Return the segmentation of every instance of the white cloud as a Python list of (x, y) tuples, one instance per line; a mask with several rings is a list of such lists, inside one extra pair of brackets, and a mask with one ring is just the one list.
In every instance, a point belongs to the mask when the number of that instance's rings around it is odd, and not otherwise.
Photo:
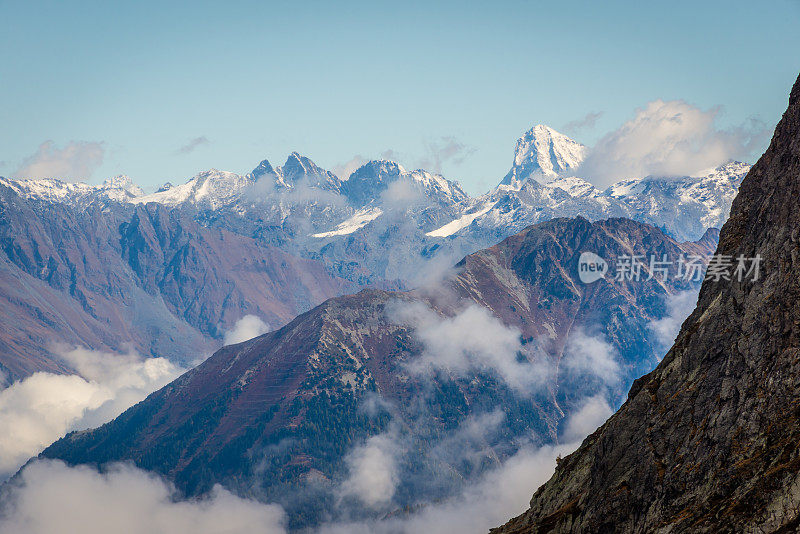
[(164, 358), (144, 359), (134, 353), (122, 355), (98, 352), (77, 348), (63, 351), (62, 357), (81, 375), (61, 375), (39, 372), (0, 391), (0, 428), (5, 429), (0, 435), (0, 475), (10, 475), (27, 460), (70, 431), (98, 426), (112, 419), (150, 393), (170, 382), (184, 371)]
[(269, 326), (262, 319), (257, 316), (248, 314), (244, 316), (237, 321), (232, 328), (225, 333), (223, 344), (228, 345), (238, 343), (248, 340), (263, 334), (269, 331)]
[(105, 151), (102, 143), (97, 142), (71, 141), (63, 148), (57, 148), (53, 141), (46, 141), (40, 145), (35, 153), (24, 160), (21, 166), (13, 175), (17, 178), (57, 178), (70, 181), (88, 180), (96, 169), (102, 164)]
[[(97, 534), (109, 532), (124, 534), (150, 534), (185, 533), (210, 534), (225, 533), (284, 534), (285, 515), (279, 506), (259, 503), (239, 498), (216, 486), (210, 496), (200, 501), (173, 501), (174, 489), (158, 477), (126, 465), (115, 465), (102, 474), (87, 466), (69, 467), (58, 461), (36, 461), (24, 469), (20, 479), (11, 487), (0, 518), (0, 530), (22, 534)], [(406, 516), (391, 516), (381, 520), (323, 525), (317, 532), (323, 534), (414, 534), (421, 532), (436, 534), (482, 534), (525, 510), (533, 493), (553, 474), (558, 456), (565, 456), (577, 448), (584, 435), (578, 435), (574, 441), (558, 446), (526, 447), (464, 489), (461, 494), (440, 503), (432, 503)], [(353, 489), (358, 488), (358, 495), (378, 506), (391, 500), (397, 477), (386, 470), (386, 457), (395, 458), (395, 445), (390, 431), (373, 438), (365, 444), (356, 462), (363, 477)], [(580, 422), (566, 426), (591, 432), (603, 417), (586, 415), (593, 410), (580, 410)], [(478, 437), (482, 431), (466, 424), (464, 432)], [(487, 415), (492, 422), (497, 417)], [(591, 398), (585, 405), (594, 404)]]
[(515, 328), (506, 326), (486, 308), (473, 304), (452, 317), (443, 317), (421, 302), (405, 302), (388, 308), (390, 320), (414, 328), (414, 334), (424, 346), (424, 352), (409, 365), (412, 371), (421, 374), (441, 371), (464, 377), (476, 370), (490, 370), (514, 389), (526, 389), (542, 385), (552, 378), (552, 372), (543, 354), (537, 354), (532, 363), (522, 344), (520, 332)]
[(598, 394), (585, 400), (582, 406), (570, 416), (566, 423), (561, 439), (567, 442), (572, 442), (581, 440), (596, 429), (602, 424), (613, 414), (613, 410), (605, 398), (602, 394)]
[(588, 335), (581, 330), (576, 330), (568, 338), (564, 351), (562, 362), (564, 369), (577, 375), (593, 375), (599, 378), (608, 385), (616, 384), (620, 378), (620, 368), (615, 347), (601, 337)]
[(655, 334), (659, 348), (663, 351), (669, 350), (674, 342), (682, 324), (695, 308), (697, 301), (699, 290), (687, 290), (666, 297), (666, 302), (667, 314), (662, 318), (658, 320), (652, 321), (649, 325), (650, 330)]
[(357, 447), (349, 453), (345, 459), (349, 470), (349, 477), (341, 484), (340, 493), (342, 497), (353, 496), (357, 498), (366, 505), (374, 508), (383, 506), (389, 503), (394, 495), (399, 479), (397, 460), (399, 446), (397, 432), (393, 428), (386, 432), (370, 437), (364, 445)]
[(173, 489), (159, 478), (129, 466), (119, 465), (102, 474), (88, 467), (69, 467), (58, 461), (38, 461), (24, 468), (20, 481), (15, 481), (3, 506), (0, 531), (18, 534), (48, 534), (56, 532), (63, 534), (154, 534), (188, 533), (203, 534), (284, 534), (284, 512), (279, 506), (262, 504), (238, 498), (219, 487), (215, 487), (208, 498), (198, 501), (173, 501)]
[(591, 150), (577, 173), (601, 188), (625, 178), (641, 178), (651, 175), (664, 177), (693, 175), (701, 171), (721, 165), (733, 159), (748, 159), (764, 140), (768, 129), (752, 120), (749, 124), (726, 129), (717, 128), (716, 121), (719, 109), (704, 111), (681, 100), (668, 101), (656, 100), (637, 110), (633, 119), (626, 122), (618, 129), (603, 136)]

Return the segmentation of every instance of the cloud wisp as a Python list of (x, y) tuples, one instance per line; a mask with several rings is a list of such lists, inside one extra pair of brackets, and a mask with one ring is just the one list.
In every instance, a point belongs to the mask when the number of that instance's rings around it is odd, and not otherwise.
[(456, 165), (460, 165), (470, 156), (477, 151), (476, 149), (465, 144), (453, 136), (446, 136), (434, 141), (425, 142), (425, 154), (416, 162), (415, 166), (441, 174), (443, 171), (443, 166), (448, 163)]
[[(379, 154), (378, 159), (393, 161), (400, 163), (410, 162), (412, 168), (427, 170), (439, 174), (443, 174), (443, 169), (446, 164), (461, 165), (470, 156), (478, 150), (466, 144), (453, 136), (443, 136), (435, 140), (423, 142), (423, 153), (419, 157), (392, 149), (386, 149)], [(370, 160), (358, 154), (346, 162), (333, 166), (331, 171), (343, 180), (347, 179), (353, 172)]]
[(197, 149), (203, 146), (210, 144), (209, 139), (205, 135), (194, 138), (190, 140), (184, 145), (177, 149), (174, 154), (177, 155), (187, 155), (193, 152)]
[(383, 507), (390, 503), (395, 493), (399, 480), (397, 459), (400, 453), (400, 440), (396, 428), (392, 427), (385, 432), (371, 437), (363, 444), (351, 450), (345, 459), (348, 467), (349, 476), (342, 484), (339, 490), (340, 498), (354, 497), (367, 506), (373, 509)]
[(270, 329), (269, 325), (256, 315), (249, 314), (239, 318), (231, 329), (225, 332), (223, 342), (224, 346), (243, 342), (268, 332)]
[(667, 313), (660, 319), (652, 321), (648, 326), (651, 331), (655, 336), (655, 339), (658, 349), (662, 352), (669, 350), (673, 344), (680, 330), (682, 324), (695, 308), (697, 304), (699, 289), (680, 292), (666, 297), (666, 309)]
[(105, 152), (104, 144), (100, 142), (72, 141), (62, 148), (58, 148), (53, 141), (48, 140), (41, 144), (35, 153), (24, 160), (21, 165), (12, 175), (16, 178), (56, 178), (68, 181), (77, 181), (88, 180), (99, 166), (103, 163)]
[(575, 376), (590, 375), (597, 377), (606, 385), (613, 386), (619, 382), (621, 369), (618, 360), (617, 349), (601, 337), (588, 335), (585, 331), (579, 329), (570, 334), (565, 346), (562, 366), (565, 371)]
[(584, 400), (582, 405), (574, 412), (566, 422), (561, 436), (561, 440), (567, 443), (578, 442), (591, 433), (612, 415), (614, 411), (609, 403), (603, 394), (597, 394)]
[(357, 154), (347, 161), (333, 166), (330, 171), (342, 180), (347, 180), (352, 173), (369, 161), (361, 155)]
[(563, 126), (563, 130), (571, 135), (575, 135), (586, 130), (591, 130), (595, 128), (597, 122), (603, 114), (602, 112), (588, 112), (585, 116), (567, 123)]

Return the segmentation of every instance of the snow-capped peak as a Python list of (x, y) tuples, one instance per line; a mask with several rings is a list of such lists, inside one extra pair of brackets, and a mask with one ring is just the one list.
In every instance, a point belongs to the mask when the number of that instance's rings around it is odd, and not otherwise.
[(140, 196), (144, 194), (142, 188), (135, 184), (129, 176), (122, 174), (104, 180), (101, 188), (106, 190), (115, 189), (121, 190), (131, 194), (133, 196)]
[(40, 199), (51, 202), (63, 202), (77, 206), (85, 206), (96, 200), (128, 202), (144, 194), (143, 190), (127, 176), (119, 175), (104, 181), (101, 185), (92, 185), (82, 182), (72, 182), (55, 179), (0, 179), (0, 183), (11, 188), (23, 197)]
[(276, 171), (275, 170), (267, 159), (265, 159), (260, 162), (258, 166), (251, 171), (248, 176), (254, 182), (266, 175), (275, 175)]
[(183, 184), (165, 189), (161, 189), (155, 193), (134, 198), (131, 202), (138, 203), (158, 202), (169, 206), (173, 206), (187, 202), (212, 209), (216, 209), (221, 206), (236, 199), (245, 188), (252, 184), (252, 174), (244, 176), (232, 172), (222, 171), (213, 168), (198, 174)]
[(303, 156), (296, 152), (292, 152), (288, 157), (285, 164), (276, 170), (279, 175), (278, 183), (287, 187), (292, 187), (298, 183), (304, 183), (309, 186), (332, 191), (338, 191), (341, 185), (341, 180), (331, 172), (324, 169), (315, 164), (310, 158)]
[(539, 124), (530, 129), (517, 141), (513, 166), (501, 183), (503, 185), (519, 188), (522, 183), (532, 178), (545, 183), (565, 173), (573, 173), (580, 165), (585, 157), (587, 148), (583, 145), (547, 126)]
[(468, 196), (457, 182), (450, 181), (439, 175), (423, 170), (408, 171), (397, 162), (385, 160), (374, 160), (366, 163), (350, 175), (349, 179), (342, 184), (342, 192), (355, 206), (362, 206), (373, 201), (379, 201), (387, 191), (390, 196), (397, 195), (408, 198), (409, 194), (417, 195), (444, 204), (453, 204), (466, 200)]

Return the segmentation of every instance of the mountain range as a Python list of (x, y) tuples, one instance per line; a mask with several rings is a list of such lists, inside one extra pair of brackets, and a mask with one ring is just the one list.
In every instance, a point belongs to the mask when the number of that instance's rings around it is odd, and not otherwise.
[(497, 187), (482, 195), (470, 198), (458, 183), (424, 170), (409, 171), (393, 161), (369, 161), (346, 177), (338, 177), (297, 153), (292, 153), (282, 167), (274, 167), (265, 159), (252, 171), (244, 175), (212, 169), (201, 173), (180, 185), (165, 184), (155, 193), (145, 194), (125, 176), (116, 177), (97, 187), (50, 180), (22, 180), (0, 179), (1, 183), (24, 197), (65, 203), (80, 207), (93, 202), (105, 205), (112, 201), (137, 204), (157, 203), (183, 212), (208, 227), (220, 227), (282, 249), (294, 255), (321, 261), (331, 274), (359, 284), (386, 284), (390, 287), (412, 287), (419, 281), (420, 265), (444, 266), (455, 262), (464, 255), (489, 246), (533, 224), (557, 217), (583, 216), (591, 220), (625, 217), (657, 226), (679, 241), (700, 239), (708, 228), (719, 228), (727, 217), (731, 202), (750, 165), (735, 161), (691, 177), (627, 177), (602, 192), (579, 176), (587, 148), (548, 127), (538, 124), (518, 140), (511, 169)]
[[(649, 328), (666, 315), (668, 298), (697, 285), (676, 276), (652, 276), (648, 266), (639, 281), (608, 277), (586, 285), (579, 280), (578, 263), (582, 252), (590, 249), (610, 260), (627, 254), (675, 257), (692, 254), (707, 259), (716, 244), (716, 234), (697, 242), (679, 243), (654, 227), (623, 218), (597, 222), (561, 218), (536, 225), (490, 248), (467, 256), (438, 282), (406, 293), (371, 289), (327, 301), (278, 330), (224, 349), (101, 428), (73, 433), (49, 447), (41, 457), (99, 466), (126, 460), (167, 477), (187, 496), (203, 494), (219, 483), (243, 496), (283, 504), (295, 529), (338, 518), (332, 510), (348, 509), (353, 518), (391, 512), (452, 496), (489, 469), (499, 465), (523, 445), (555, 444), (567, 434), (566, 421), (592, 397), (617, 404), (631, 381), (654, 366), (660, 349)], [(388, 497), (355, 494), (351, 508), (337, 505), (353, 474), (349, 456), (357, 446), (380, 446), (396, 481)], [(464, 433), (476, 425), (481, 429), (464, 442)], [(457, 453), (447, 447), (465, 447)]]
[[(69, 371), (58, 359), (58, 344), (79, 345), (118, 352), (125, 344), (144, 355), (160, 355), (187, 361), (211, 352), (239, 317), (254, 313), (274, 329), (327, 298), (368, 286), (384, 289), (407, 289), (434, 279), (466, 255), (489, 246), (536, 223), (556, 218), (581, 216), (593, 221), (623, 216), (654, 225), (679, 241), (699, 240), (707, 229), (720, 226), (748, 165), (731, 162), (702, 177), (627, 179), (602, 192), (575, 175), (587, 151), (582, 145), (541, 124), (531, 129), (518, 141), (511, 170), (496, 189), (471, 199), (457, 183), (423, 170), (409, 171), (392, 161), (369, 161), (343, 180), (305, 157), (293, 152), (282, 167), (273, 167), (266, 159), (245, 175), (211, 169), (179, 185), (166, 184), (149, 195), (123, 175), (94, 186), (56, 180), (0, 179), (0, 221), (4, 290), (0, 293), (7, 326), (0, 338), (0, 371), (8, 383), (38, 370)], [(259, 291), (249, 291), (257, 279)]]

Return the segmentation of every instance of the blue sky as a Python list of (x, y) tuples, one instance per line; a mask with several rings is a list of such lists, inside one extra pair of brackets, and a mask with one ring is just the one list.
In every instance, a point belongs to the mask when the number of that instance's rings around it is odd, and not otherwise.
[(800, 68), (800, 1), (738, 2), (500, 2), (496, 3), (426, 2), (191, 2), (0, 2), (0, 175), (12, 175), (49, 139), (57, 150), (76, 142), (101, 143), (103, 158), (87, 166), (92, 183), (122, 172), (149, 188), (167, 181), (179, 182), (209, 167), (248, 172), (264, 157), (278, 165), (295, 149), (330, 169), (355, 157), (374, 158), (389, 152), (410, 168), (450, 146), (455, 155), (442, 161), (441, 170), (475, 194), (498, 182), (510, 167), (515, 140), (533, 124), (544, 123), (559, 129), (592, 113), (600, 113), (594, 127), (570, 132), (576, 139), (590, 145), (634, 115), (635, 110), (656, 99), (682, 99), (704, 111), (719, 108), (718, 126), (725, 129), (756, 117), (772, 128), (785, 108), (788, 92)]

